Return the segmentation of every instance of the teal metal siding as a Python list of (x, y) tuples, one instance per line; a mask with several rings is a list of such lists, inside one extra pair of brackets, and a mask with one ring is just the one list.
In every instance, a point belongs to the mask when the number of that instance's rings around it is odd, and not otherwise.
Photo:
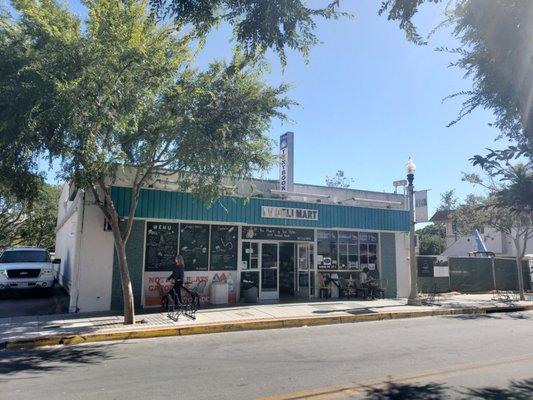
[(381, 233), (380, 236), (381, 249), (380, 258), (381, 274), (382, 278), (387, 280), (387, 289), (385, 293), (386, 297), (393, 298), (397, 297), (396, 265), (395, 235), (392, 233)]
[[(130, 276), (134, 297), (134, 307), (139, 308), (141, 304), (142, 282), (144, 254), (144, 245), (145, 225), (144, 221), (134, 221), (131, 233), (126, 245), (126, 252)], [(111, 310), (123, 310), (123, 299), (122, 290), (116, 252), (114, 252), (113, 274), (112, 281)], [(121, 230), (125, 228), (125, 223), (120, 223)]]
[[(392, 231), (409, 231), (408, 211), (353, 207), (336, 205), (256, 198), (247, 199), (236, 197), (222, 197), (214, 202), (209, 208), (200, 199), (188, 193), (146, 189), (142, 188), (135, 217), (142, 218), (231, 222), (260, 225), (314, 227), (319, 228), (347, 228)], [(261, 218), (261, 205), (283, 207), (303, 208), (319, 210), (319, 221), (287, 219)], [(128, 214), (131, 189), (122, 187), (111, 187), (111, 194), (119, 215), (124, 216)]]

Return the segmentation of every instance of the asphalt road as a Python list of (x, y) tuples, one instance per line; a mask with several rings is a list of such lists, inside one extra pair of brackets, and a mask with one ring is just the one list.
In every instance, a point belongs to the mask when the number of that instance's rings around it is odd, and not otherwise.
[(399, 399), (533, 399), (533, 312), (471, 316), (439, 317), (263, 331), (256, 331), (118, 342), (23, 351), (0, 351), (0, 398), (13, 400), (20, 399), (247, 399), (271, 396), (276, 399), (314, 398)]
[(8, 317), (21, 316), (43, 315), (64, 313), (68, 312), (69, 302), (69, 297), (65, 290), (56, 283), (52, 289), (42, 290), (44, 289), (24, 289), (0, 291), (0, 318)]

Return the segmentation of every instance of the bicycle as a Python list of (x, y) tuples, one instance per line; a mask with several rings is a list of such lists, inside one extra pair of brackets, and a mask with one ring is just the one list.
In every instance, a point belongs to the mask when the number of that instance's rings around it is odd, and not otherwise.
[(179, 318), (182, 315), (192, 320), (196, 320), (196, 313), (200, 305), (199, 293), (195, 290), (190, 290), (186, 287), (182, 286), (188, 294), (184, 299), (182, 296), (182, 302), (179, 301), (176, 291), (174, 287), (168, 292), (162, 293), (161, 302), (162, 307), (166, 311), (169, 318), (177, 322)]

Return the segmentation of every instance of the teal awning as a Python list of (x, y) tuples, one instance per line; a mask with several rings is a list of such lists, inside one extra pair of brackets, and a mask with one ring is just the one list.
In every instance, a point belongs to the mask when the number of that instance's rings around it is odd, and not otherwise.
[[(409, 215), (408, 211), (356, 207), (340, 205), (326, 204), (258, 198), (247, 199), (229, 196), (222, 197), (209, 206), (203, 203), (202, 200), (188, 193), (149, 189), (142, 189), (140, 195), (136, 214), (136, 218), (178, 220), (189, 220), (238, 223), (258, 225), (264, 225), (327, 228), (346, 228), (391, 231), (409, 231)], [(318, 220), (310, 220), (275, 218), (262, 218), (261, 213), (261, 206), (287, 207), (318, 210)], [(131, 189), (122, 187), (111, 187), (111, 195), (120, 216), (128, 216)]]

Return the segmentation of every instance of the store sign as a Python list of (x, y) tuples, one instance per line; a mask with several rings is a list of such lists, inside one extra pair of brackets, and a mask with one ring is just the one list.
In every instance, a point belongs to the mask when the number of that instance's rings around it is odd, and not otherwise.
[(296, 229), (288, 228), (268, 227), (248, 226), (242, 227), (242, 240), (269, 240), (292, 241), (297, 241), (314, 242), (314, 229)]
[(261, 206), (261, 218), (275, 218), (288, 219), (311, 220), (318, 221), (318, 210), (311, 209), (295, 208), (280, 207), (270, 206)]
[(287, 191), (289, 192), (293, 190), (293, 132), (288, 132), (280, 136), (280, 165), (279, 188), (280, 191)]
[(415, 219), (417, 223), (424, 222), (428, 222), (428, 206), (427, 189), (422, 191), (415, 191)]

